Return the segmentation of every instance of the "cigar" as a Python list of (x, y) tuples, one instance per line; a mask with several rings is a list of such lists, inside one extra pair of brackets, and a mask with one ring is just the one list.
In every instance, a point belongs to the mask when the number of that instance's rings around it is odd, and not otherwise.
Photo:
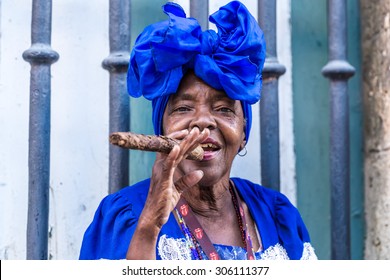
[[(138, 150), (147, 151), (158, 152), (168, 154), (172, 149), (175, 145), (179, 145), (178, 141), (168, 137), (164, 136), (150, 135), (138, 134), (130, 132), (115, 132), (110, 135), (109, 140), (111, 144), (116, 145), (122, 148)], [(198, 146), (187, 155), (186, 159), (195, 160), (201, 161), (203, 159), (204, 151), (201, 146)]]

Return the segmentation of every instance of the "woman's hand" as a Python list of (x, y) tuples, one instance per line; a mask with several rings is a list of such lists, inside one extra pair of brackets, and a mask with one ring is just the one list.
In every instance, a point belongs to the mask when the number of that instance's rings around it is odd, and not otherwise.
[(182, 192), (198, 183), (203, 178), (203, 171), (196, 170), (182, 176), (178, 180), (174, 181), (174, 175), (176, 168), (183, 159), (199, 144), (209, 137), (210, 132), (207, 128), (200, 132), (198, 127), (194, 127), (191, 131), (185, 130), (172, 133), (166, 136), (180, 140), (180, 144), (174, 147), (168, 155), (158, 153), (153, 167), (151, 181), (148, 196), (143, 210), (138, 222), (136, 230), (131, 241), (127, 255), (127, 259), (155, 259), (155, 249), (157, 238), (162, 226), (166, 223), (171, 212), (178, 202)]
[(174, 173), (176, 168), (179, 164), (188, 154), (192, 150), (209, 136), (209, 130), (206, 129), (201, 133), (197, 126), (188, 133), (188, 130), (175, 132), (167, 136), (181, 141), (179, 146), (175, 146), (169, 155), (158, 154), (153, 168), (148, 198), (146, 202), (145, 208), (150, 208), (153, 216), (151, 218), (154, 222), (155, 226), (160, 229), (167, 221), (170, 213), (176, 205), (182, 192), (198, 183), (203, 176), (203, 172), (199, 170), (186, 174), (178, 180), (174, 182)]

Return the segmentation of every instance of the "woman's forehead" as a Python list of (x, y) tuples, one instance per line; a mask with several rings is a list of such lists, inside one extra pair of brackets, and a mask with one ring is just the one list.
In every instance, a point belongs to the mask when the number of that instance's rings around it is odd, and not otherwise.
[(231, 100), (224, 91), (213, 88), (207, 84), (202, 80), (196, 76), (193, 72), (189, 72), (184, 76), (176, 93), (171, 96), (171, 99), (176, 100), (195, 100), (199, 98), (199, 97), (203, 95), (210, 99), (214, 100), (218, 100), (223, 99)]
[(189, 89), (187, 90), (179, 91), (171, 96), (170, 101), (174, 102), (183, 100), (184, 101), (194, 101), (202, 99), (206, 99), (212, 102), (220, 100), (223, 100), (234, 103), (236, 101), (231, 99), (222, 91), (208, 90), (198, 91), (200, 90), (193, 90)]

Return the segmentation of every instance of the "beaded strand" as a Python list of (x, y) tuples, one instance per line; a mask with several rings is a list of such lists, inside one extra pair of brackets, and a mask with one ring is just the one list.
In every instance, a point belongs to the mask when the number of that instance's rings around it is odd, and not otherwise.
[(238, 206), (238, 202), (236, 197), (233, 192), (231, 185), (229, 185), (229, 190), (231, 194), (232, 198), (233, 205), (235, 210), (238, 221), (241, 237), (244, 247), (247, 247), (247, 243), (246, 232), (245, 232), (243, 223), (242, 218), (240, 214), (240, 211)]
[[(254, 259), (254, 253), (252, 240), (248, 231), (248, 226), (245, 219), (244, 213), (241, 213), (241, 211), (239, 205), (243, 205), (239, 198), (236, 189), (233, 189), (233, 184), (232, 182), (229, 186), (229, 190), (231, 194), (233, 203), (239, 223), (239, 225), (241, 233), (244, 246), (247, 250), (247, 253), (249, 257), (249, 259)], [(245, 228), (244, 225), (244, 219), (245, 221)]]
[(198, 260), (202, 259), (197, 245), (194, 241), (194, 238), (191, 232), (187, 226), (186, 226), (185, 222), (180, 214), (176, 208), (175, 209), (175, 215), (183, 232), (186, 238), (188, 246), (193, 256), (196, 260)]

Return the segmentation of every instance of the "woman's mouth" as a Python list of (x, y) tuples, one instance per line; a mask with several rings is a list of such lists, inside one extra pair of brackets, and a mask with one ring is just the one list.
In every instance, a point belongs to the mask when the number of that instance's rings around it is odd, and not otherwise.
[(215, 141), (211, 139), (207, 139), (202, 143), (200, 145), (204, 151), (203, 161), (206, 161), (214, 159), (216, 157), (220, 150), (221, 149), (219, 144)]

